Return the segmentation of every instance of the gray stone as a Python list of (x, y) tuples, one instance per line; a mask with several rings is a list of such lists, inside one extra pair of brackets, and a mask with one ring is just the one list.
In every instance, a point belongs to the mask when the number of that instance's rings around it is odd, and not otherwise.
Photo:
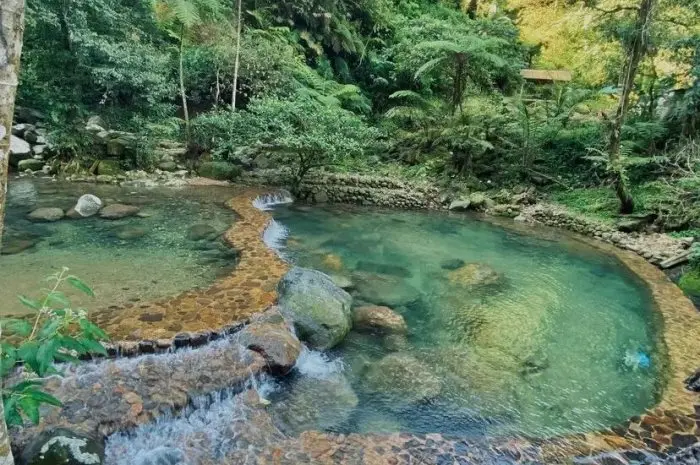
[(173, 172), (177, 170), (177, 164), (173, 161), (163, 161), (158, 165), (158, 169), (168, 172)]
[(278, 375), (285, 375), (293, 368), (301, 351), (301, 345), (299, 341), (290, 331), (283, 320), (277, 323), (271, 322), (255, 322), (247, 326), (244, 330), (239, 333), (238, 340), (241, 345), (262, 355), (266, 361), (268, 370), (272, 373)]
[(441, 389), (441, 385), (439, 380), (426, 364), (421, 362), (411, 355), (399, 352), (387, 355), (369, 369), (365, 377), (366, 387), (375, 393), (395, 397), (397, 402), (405, 402), (411, 404), (431, 399), (439, 395)]
[(278, 285), (279, 303), (281, 311), (294, 325), (301, 340), (306, 341), (312, 348), (320, 350), (327, 350), (341, 342), (351, 328), (352, 320), (351, 310), (352, 298), (348, 293), (335, 285), (330, 277), (318, 271), (295, 267), (286, 274)]
[(28, 215), (28, 220), (36, 222), (54, 222), (59, 220), (64, 217), (64, 211), (59, 208), (39, 208), (34, 210)]
[(340, 374), (334, 374), (322, 379), (318, 379), (307, 376), (299, 377), (291, 387), (291, 391), (288, 398), (272, 406), (272, 413), (286, 433), (295, 434), (310, 430), (325, 430), (332, 429), (347, 421), (358, 403), (358, 398), (346, 378)]
[(136, 215), (139, 211), (139, 208), (135, 206), (120, 204), (111, 204), (104, 208), (99, 212), (99, 217), (106, 219), (114, 220)]
[(29, 170), (33, 172), (36, 171), (41, 171), (44, 165), (45, 164), (43, 160), (39, 160), (31, 158), (30, 159), (20, 160), (17, 166), (19, 171), (22, 172)]
[(345, 290), (353, 289), (354, 285), (353, 281), (349, 277), (342, 275), (335, 274), (331, 274), (330, 277), (334, 284), (339, 287)]
[(32, 151), (35, 156), (39, 155), (43, 155), (47, 149), (47, 145), (34, 145), (36, 146), (32, 147)]
[(115, 235), (118, 239), (123, 240), (133, 240), (141, 238), (147, 234), (147, 230), (144, 228), (136, 226), (125, 226), (116, 230)]
[(388, 307), (380, 306), (363, 306), (355, 309), (353, 313), (353, 318), (354, 328), (361, 331), (364, 330), (386, 333), (407, 334), (408, 328), (403, 317)]
[(184, 452), (177, 448), (161, 446), (153, 449), (138, 456), (133, 465), (187, 465)]
[(25, 141), (31, 144), (37, 144), (38, 139), (40, 136), (36, 131), (35, 129), (27, 129), (24, 134), (23, 137)]
[(102, 207), (103, 203), (97, 196), (90, 194), (85, 194), (79, 198), (76, 204), (73, 208), (74, 211), (78, 213), (82, 217), (90, 217), (96, 215)]
[(442, 261), (440, 265), (442, 269), (449, 270), (455, 270), (465, 265), (465, 264), (464, 260), (458, 259), (450, 259)]
[(10, 237), (5, 239), (1, 245), (0, 254), (5, 255), (9, 255), (18, 254), (32, 247), (36, 244), (35, 240), (18, 237), (14, 237)]
[(12, 129), (11, 134), (18, 137), (18, 138), (22, 138), (27, 130), (35, 130), (35, 127), (33, 125), (25, 123), (20, 123), (22, 124), (17, 124), (12, 127)]
[(456, 200), (451, 202), (448, 208), (449, 208), (450, 211), (465, 211), (469, 210), (471, 203), (472, 202), (468, 199), (459, 199), (461, 200)]
[(206, 240), (210, 241), (216, 239), (219, 234), (214, 227), (206, 224), (195, 224), (188, 229), (187, 235), (187, 239), (194, 241)]
[(16, 160), (13, 164), (15, 167), (19, 161), (31, 157), (32, 153), (30, 144), (16, 136), (12, 135), (10, 138), (10, 151), (11, 159)]
[(101, 465), (104, 461), (104, 446), (94, 438), (62, 428), (55, 428), (38, 434), (23, 451), (21, 457), (21, 462), (26, 465)]

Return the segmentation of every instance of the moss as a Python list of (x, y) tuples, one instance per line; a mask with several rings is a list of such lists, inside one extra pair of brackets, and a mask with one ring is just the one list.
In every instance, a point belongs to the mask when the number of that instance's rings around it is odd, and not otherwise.
[(225, 180), (232, 181), (236, 179), (240, 176), (242, 171), (240, 167), (226, 162), (203, 162), (198, 169), (198, 174), (203, 177), (219, 180)]
[(700, 296), (700, 270), (693, 270), (684, 274), (681, 278), (679, 282), (679, 286), (688, 294)]

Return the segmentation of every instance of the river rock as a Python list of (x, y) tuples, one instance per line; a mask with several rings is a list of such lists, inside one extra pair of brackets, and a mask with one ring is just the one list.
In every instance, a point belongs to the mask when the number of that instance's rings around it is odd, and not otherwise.
[(118, 239), (123, 240), (133, 240), (141, 238), (147, 234), (147, 230), (143, 227), (133, 226), (127, 225), (116, 230), (115, 235)]
[(102, 209), (99, 213), (99, 216), (104, 219), (114, 220), (132, 216), (136, 215), (139, 211), (138, 207), (129, 205), (121, 204), (111, 204)]
[(440, 381), (430, 369), (430, 368), (411, 355), (404, 353), (394, 353), (386, 356), (370, 368), (365, 377), (365, 382), (368, 389), (376, 393), (395, 397), (397, 402), (416, 403), (436, 397), (440, 393), (441, 387)]
[(479, 287), (496, 284), (500, 282), (502, 277), (488, 265), (477, 263), (472, 263), (463, 266), (449, 273), (448, 277), (451, 284), (468, 288)]
[(314, 270), (295, 267), (286, 274), (278, 285), (279, 303), (281, 311), (294, 325), (301, 340), (306, 341), (312, 348), (320, 350), (327, 350), (338, 344), (351, 329), (351, 311), (352, 297), (346, 292), (335, 285), (329, 276)]
[(285, 375), (293, 368), (301, 351), (301, 345), (299, 341), (290, 331), (283, 320), (277, 323), (271, 322), (256, 322), (252, 323), (239, 333), (239, 343), (248, 349), (258, 353), (262, 355), (266, 361), (268, 369), (275, 375)]
[(354, 288), (354, 284), (350, 278), (343, 275), (331, 274), (330, 277), (334, 284), (342, 289), (346, 290)]
[(28, 219), (35, 222), (54, 222), (60, 220), (64, 217), (64, 212), (62, 209), (58, 208), (43, 207), (34, 210), (28, 215)]
[(23, 172), (29, 170), (33, 172), (42, 170), (44, 164), (44, 160), (39, 160), (32, 158), (19, 161), (17, 165), (18, 171)]
[(475, 192), (469, 196), (470, 206), (469, 208), (476, 211), (482, 211), (486, 210), (495, 206), (495, 202), (484, 194), (479, 192)]
[(103, 160), (98, 163), (95, 175), (96, 174), (99, 175), (110, 176), (114, 176), (122, 173), (121, 163), (117, 160)]
[(356, 295), (362, 299), (373, 304), (395, 308), (412, 304), (420, 300), (421, 296), (420, 291), (413, 287), (402, 278), (395, 276), (363, 272), (357, 272), (352, 275), (356, 288)]
[(172, 447), (161, 446), (139, 455), (133, 465), (187, 465), (185, 458), (185, 455), (182, 450)]
[(97, 196), (90, 194), (85, 194), (79, 198), (76, 204), (72, 209), (81, 217), (90, 217), (96, 215), (102, 207), (103, 203)]
[(177, 170), (178, 168), (177, 164), (173, 161), (161, 161), (158, 166), (158, 169), (168, 172), (173, 172)]
[(455, 270), (460, 268), (465, 265), (465, 264), (464, 260), (458, 259), (450, 259), (442, 261), (440, 265), (442, 269), (449, 270)]
[(381, 306), (365, 306), (356, 308), (353, 313), (353, 321), (355, 329), (362, 331), (362, 330), (377, 331), (387, 333), (407, 334), (408, 328), (403, 317), (387, 307)]
[(13, 166), (17, 166), (17, 163), (21, 160), (26, 159), (31, 157), (32, 153), (30, 144), (16, 136), (12, 135), (10, 139), (10, 154), (13, 161)]
[(21, 462), (26, 465), (101, 465), (104, 461), (104, 448), (102, 444), (91, 437), (62, 428), (55, 428), (38, 434), (23, 451), (21, 457)]
[(296, 434), (310, 430), (326, 430), (335, 428), (347, 421), (358, 403), (358, 398), (346, 378), (340, 374), (334, 374), (321, 379), (306, 376), (300, 377), (291, 387), (290, 396), (272, 407), (273, 414), (284, 431), (291, 434)]
[(465, 199), (461, 199), (453, 201), (450, 203), (449, 207), (448, 207), (450, 211), (468, 211), (471, 204), (470, 200), (467, 198)]
[(194, 241), (206, 240), (210, 241), (215, 239), (219, 235), (215, 228), (209, 225), (205, 224), (195, 224), (188, 229), (187, 235), (187, 239)]
[(401, 266), (397, 265), (373, 262), (361, 260), (357, 263), (356, 270), (361, 271), (370, 272), (379, 274), (396, 276), (404, 278), (408, 278), (412, 276), (411, 271)]
[(5, 255), (11, 255), (20, 253), (32, 247), (36, 244), (35, 240), (18, 237), (9, 237), (4, 240), (1, 246), (0, 250), (0, 254)]

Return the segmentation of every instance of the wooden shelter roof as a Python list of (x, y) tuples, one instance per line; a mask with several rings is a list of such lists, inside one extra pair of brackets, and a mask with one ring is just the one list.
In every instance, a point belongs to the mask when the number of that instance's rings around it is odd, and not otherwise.
[(527, 80), (544, 81), (562, 81), (567, 82), (572, 80), (572, 73), (567, 70), (546, 70), (524, 69), (520, 73), (523, 78)]

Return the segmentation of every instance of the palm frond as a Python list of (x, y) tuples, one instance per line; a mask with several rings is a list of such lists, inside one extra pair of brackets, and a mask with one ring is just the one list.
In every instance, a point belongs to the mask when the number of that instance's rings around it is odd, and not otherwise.
[(447, 58), (445, 57), (435, 58), (430, 60), (424, 64), (417, 70), (415, 74), (414, 79), (418, 80), (423, 75), (431, 71), (435, 68), (442, 62)]

